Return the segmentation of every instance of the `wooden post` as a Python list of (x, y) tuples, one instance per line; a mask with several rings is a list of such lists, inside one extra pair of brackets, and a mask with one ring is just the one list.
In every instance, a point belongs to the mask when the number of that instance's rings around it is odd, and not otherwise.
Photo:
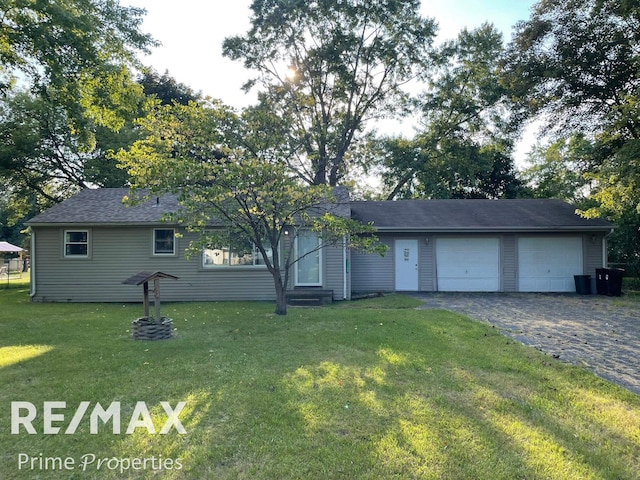
[(155, 322), (159, 323), (161, 322), (160, 311), (160, 287), (159, 278), (155, 278), (154, 281), (154, 295), (155, 317)]
[(148, 320), (149, 316), (149, 287), (148, 282), (144, 282), (143, 287), (143, 299), (144, 311), (144, 315)]
[(123, 281), (123, 284), (134, 285), (143, 285), (143, 295), (144, 315), (149, 320), (150, 316), (149, 282), (153, 279), (154, 283), (153, 289), (154, 293), (155, 321), (160, 324), (161, 320), (160, 305), (160, 279), (165, 278), (177, 280), (178, 277), (160, 272), (153, 273), (149, 272), (141, 272)]

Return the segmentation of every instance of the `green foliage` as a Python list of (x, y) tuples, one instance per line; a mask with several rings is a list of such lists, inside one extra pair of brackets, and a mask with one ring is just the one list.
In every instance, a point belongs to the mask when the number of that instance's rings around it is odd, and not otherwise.
[(0, 127), (2, 142), (0, 149), (0, 179), (12, 187), (12, 193), (29, 199), (34, 192), (41, 198), (35, 200), (38, 205), (57, 201), (90, 184), (120, 186), (126, 181), (120, 172), (114, 176), (115, 162), (107, 158), (109, 149), (122, 147), (132, 136), (131, 122), (140, 112), (144, 103), (141, 86), (134, 82), (131, 71), (138, 66), (136, 54), (156, 44), (151, 37), (139, 31), (144, 11), (138, 8), (120, 6), (117, 0), (68, 0), (56, 2), (28, 0), (5, 0), (0, 6), (0, 92), (2, 96)]
[(258, 84), (263, 88), (260, 98), (263, 107), (272, 111), (286, 122), (291, 150), (296, 154), (288, 159), (289, 166), (307, 183), (338, 185), (348, 172), (352, 162), (347, 153), (360, 139), (367, 120), (401, 112), (408, 98), (401, 87), (411, 80), (427, 73), (432, 63), (432, 43), (436, 29), (434, 21), (419, 16), (420, 2), (416, 0), (349, 0), (338, 2), (319, 0), (304, 2), (285, 2), (278, 0), (254, 0), (251, 7), (253, 12), (251, 28), (245, 35), (227, 38), (224, 43), (224, 54), (233, 60), (243, 60), (246, 67), (258, 73), (258, 77), (247, 83), (246, 89)]
[(37, 88), (53, 86), (64, 90), (61, 98), (72, 103), (81, 96), (81, 87), (87, 78), (95, 78), (124, 63), (129, 64), (135, 63), (135, 55), (138, 50), (146, 51), (154, 42), (151, 37), (139, 32), (144, 10), (133, 7), (123, 7), (115, 0), (73, 0), (54, 2), (27, 0), (5, 0), (0, 8), (0, 63), (3, 75), (8, 76), (18, 72), (32, 85)]
[[(0, 108), (2, 112), (0, 119), (0, 137), (2, 141), (0, 148), (0, 178), (13, 187), (14, 194), (29, 197), (33, 192), (46, 201), (56, 203), (80, 189), (85, 188), (91, 183), (106, 186), (123, 186), (126, 181), (121, 172), (115, 168), (116, 163), (107, 157), (110, 150), (120, 148), (133, 138), (134, 132), (125, 124), (116, 132), (107, 127), (94, 125), (93, 130), (87, 124), (81, 132), (76, 129), (69, 117), (69, 112), (61, 105), (45, 96), (35, 96), (26, 92), (16, 92), (6, 97)], [(139, 110), (143, 98), (139, 96), (136, 103), (128, 107)], [(124, 112), (119, 112), (118, 123), (124, 122)], [(128, 112), (129, 119), (134, 114)]]
[(82, 173), (82, 165), (87, 153), (72, 132), (64, 109), (42, 98), (35, 97), (27, 93), (18, 93), (6, 99), (2, 106), (2, 120), (0, 124), (0, 137), (2, 141), (0, 148), (0, 175), (19, 192), (36, 192), (45, 199), (55, 202), (77, 189), (85, 186)]
[(148, 96), (154, 96), (164, 105), (170, 104), (175, 101), (180, 104), (185, 105), (192, 101), (197, 101), (201, 100), (201, 95), (194, 92), (191, 88), (184, 84), (178, 82), (166, 71), (161, 75), (151, 68), (145, 68), (136, 81), (143, 87), (144, 94)]
[[(619, 0), (545, 0), (536, 4), (530, 19), (516, 25), (514, 41), (508, 47), (502, 64), (503, 82), (512, 90), (519, 118), (528, 117), (532, 114), (544, 113), (548, 125), (562, 129), (596, 131), (622, 119), (621, 112), (638, 93), (638, 65), (640, 60), (636, 54), (640, 37), (640, 9), (630, 1), (625, 9)], [(630, 124), (625, 127), (635, 131), (637, 127)]]
[[(94, 148), (96, 140), (95, 131), (97, 125), (115, 131), (122, 129), (133, 112), (139, 108), (141, 89), (132, 79), (130, 70), (138, 65), (135, 54), (155, 44), (151, 37), (138, 31), (144, 10), (131, 7), (121, 7), (115, 0), (77, 0), (61, 2), (10, 1), (3, 6), (0, 28), (0, 64), (7, 79), (14, 75), (19, 76), (19, 83), (29, 89), (34, 97), (60, 111), (78, 149), (86, 152)], [(9, 81), (5, 81), (2, 93), (12, 95)]]
[(593, 143), (585, 139), (583, 135), (576, 135), (567, 140), (561, 139), (544, 146), (537, 144), (529, 153), (527, 159), (528, 166), (521, 174), (531, 191), (533, 196), (537, 198), (556, 198), (568, 201), (573, 204), (583, 202), (590, 193), (588, 187), (590, 182), (585, 177), (584, 173), (588, 167), (593, 151)]
[(545, 122), (547, 131), (552, 138), (565, 139), (575, 134), (583, 136), (592, 146), (587, 158), (579, 167), (579, 171), (590, 184), (591, 200), (595, 201), (596, 206), (586, 206), (584, 214), (588, 216), (603, 216), (619, 226), (612, 240), (612, 262), (629, 264), (636, 270), (640, 262), (640, 197), (638, 193), (640, 182), (640, 62), (640, 8), (636, 2), (613, 0), (546, 0), (537, 4), (530, 19), (517, 25), (515, 38), (508, 48), (502, 65), (503, 73), (502, 81), (513, 93), (515, 121), (537, 116)]
[(447, 42), (441, 47), (439, 67), (429, 81), (428, 89), (419, 99), (419, 107), (422, 113), (420, 130), (414, 139), (390, 138), (381, 143), (384, 185), (389, 199), (418, 197), (427, 198), (495, 198), (516, 196), (520, 187), (510, 156), (511, 144), (510, 133), (507, 127), (506, 92), (498, 82), (497, 61), (502, 52), (502, 37), (493, 26), (486, 24), (474, 31), (463, 30), (455, 41)]
[[(125, 171), (118, 168), (113, 153), (132, 144), (141, 134), (133, 119), (144, 115), (153, 102), (167, 103), (183, 101), (193, 95), (189, 88), (178, 83), (166, 74), (160, 77), (150, 72), (134, 84), (126, 69), (122, 68), (103, 83), (91, 81), (92, 101), (85, 98), (75, 106), (73, 112), (60, 103), (51, 86), (40, 96), (24, 91), (12, 91), (5, 96), (0, 108), (0, 177), (11, 193), (9, 228), (17, 233), (23, 229), (22, 221), (68, 196), (79, 189), (90, 186), (121, 187), (128, 185), (128, 177)], [(82, 128), (77, 127), (81, 117)], [(74, 120), (69, 115), (76, 115)]]
[(22, 230), (22, 220), (88, 186), (121, 187), (128, 184), (127, 173), (118, 168), (112, 153), (132, 144), (140, 135), (133, 119), (144, 116), (151, 102), (185, 101), (196, 97), (188, 87), (178, 83), (166, 73), (161, 76), (148, 69), (135, 81), (131, 72), (136, 67), (135, 52), (154, 44), (149, 37), (138, 32), (143, 10), (120, 7), (115, 1), (83, 0), (67, 2), (10, 2), (2, 18), (0, 34), (0, 56), (4, 61), (2, 74), (19, 74), (22, 89), (10, 88), (10, 81), (4, 83), (0, 120), (0, 178), (9, 188), (11, 195), (7, 228), (15, 232)]
[(262, 109), (249, 109), (239, 115), (219, 102), (210, 101), (200, 104), (157, 106), (150, 115), (140, 121), (143, 137), (128, 150), (117, 155), (131, 178), (134, 191), (144, 187), (151, 194), (170, 192), (178, 195), (180, 210), (170, 217), (173, 222), (186, 225), (189, 230), (200, 234), (200, 241), (191, 247), (197, 251), (206, 246), (232, 246), (235, 250), (243, 251), (253, 244), (261, 254), (263, 262), (273, 276), (278, 299), (277, 313), (286, 313), (285, 293), (291, 268), (300, 259), (292, 245), (301, 229), (310, 228), (321, 233), (322, 241), (318, 248), (336, 245), (375, 250), (371, 228), (349, 219), (348, 196), (336, 195), (327, 185), (301, 186), (299, 179), (289, 169), (284, 159), (288, 148), (281, 135), (266, 123), (271, 117)]

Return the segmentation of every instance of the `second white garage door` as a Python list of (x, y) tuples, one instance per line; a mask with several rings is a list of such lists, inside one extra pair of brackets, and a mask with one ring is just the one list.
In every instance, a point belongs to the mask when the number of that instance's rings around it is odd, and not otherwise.
[(578, 237), (563, 237), (559, 238), (547, 237), (531, 237), (518, 239), (518, 271), (519, 291), (526, 292), (570, 292), (575, 291), (574, 275), (583, 274), (582, 238)]
[(438, 291), (500, 291), (500, 263), (499, 238), (444, 238), (436, 240), (436, 260)]

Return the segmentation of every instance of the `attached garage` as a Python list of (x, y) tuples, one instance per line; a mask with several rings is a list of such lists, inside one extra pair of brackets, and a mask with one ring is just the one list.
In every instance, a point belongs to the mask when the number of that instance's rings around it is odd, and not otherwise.
[[(553, 199), (458, 200), (351, 201), (352, 218), (365, 223), (372, 223), (379, 238), (393, 248), (385, 257), (363, 254), (353, 255), (352, 292), (417, 290), (422, 291), (497, 292), (575, 292), (574, 275), (595, 275), (595, 270), (607, 265), (607, 236), (614, 226), (603, 219), (588, 219), (577, 215), (575, 207), (563, 201)], [(410, 252), (406, 259), (399, 254), (405, 251)], [(407, 270), (398, 269), (403, 265), (412, 267)], [(411, 279), (410, 288), (406, 284)]]
[(584, 273), (583, 259), (582, 237), (523, 237), (518, 239), (518, 290), (522, 292), (571, 292), (575, 291), (574, 275), (580, 275)]
[(437, 291), (486, 292), (500, 291), (500, 243), (498, 238), (437, 238), (436, 244)]

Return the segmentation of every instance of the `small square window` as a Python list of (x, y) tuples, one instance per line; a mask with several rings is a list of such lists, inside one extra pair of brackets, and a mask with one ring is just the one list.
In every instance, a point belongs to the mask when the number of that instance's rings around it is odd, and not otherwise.
[(85, 258), (88, 257), (89, 234), (87, 230), (80, 230), (76, 231), (65, 231), (64, 236), (64, 257), (81, 257)]
[(154, 229), (154, 244), (153, 251), (154, 255), (175, 255), (175, 233), (174, 229)]

